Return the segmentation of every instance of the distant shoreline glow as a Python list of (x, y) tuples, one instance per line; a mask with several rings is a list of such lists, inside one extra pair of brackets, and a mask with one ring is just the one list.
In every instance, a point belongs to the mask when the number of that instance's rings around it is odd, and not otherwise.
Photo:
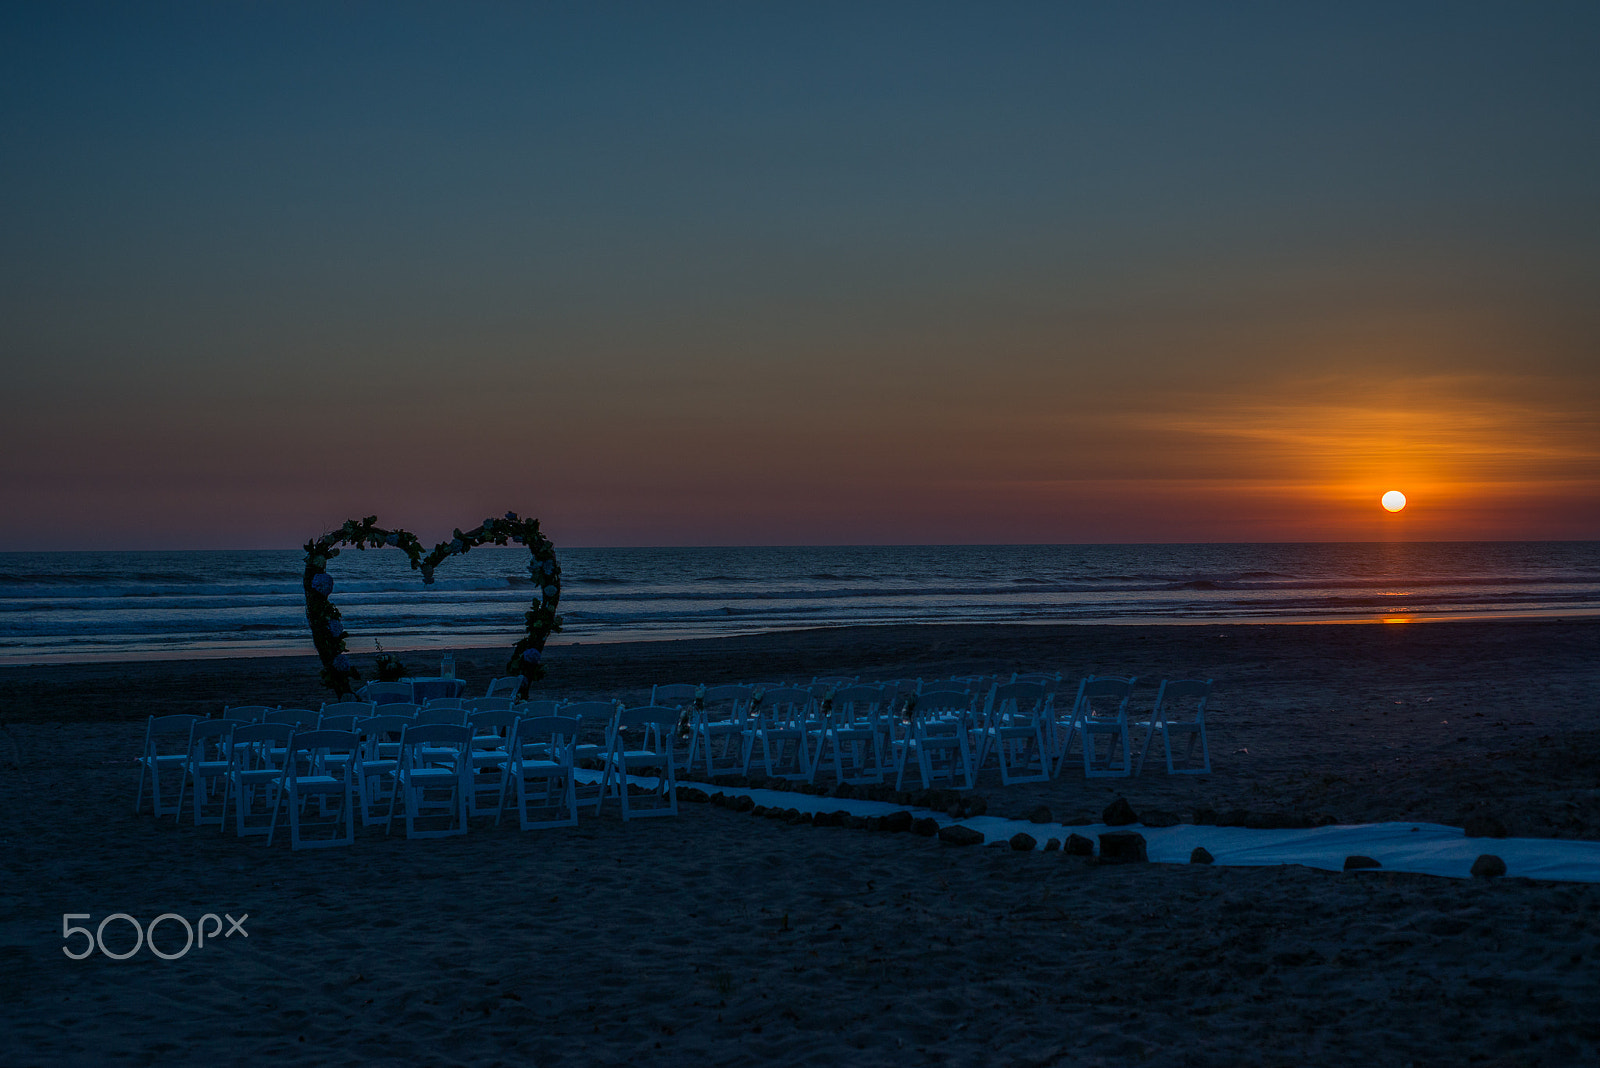
[[(1176, 617), (1110, 617), (1091, 621), (1015, 620), (976, 623), (963, 621), (836, 624), (817, 626), (755, 628), (735, 634), (709, 634), (691, 628), (585, 636), (581, 639), (552, 639), (547, 647), (690, 641), (720, 642), (742, 635), (764, 635), (847, 629), (851, 627), (1048, 627), (1242, 627), (1388, 625), (1407, 623), (1434, 624), (1576, 622), (1600, 617), (1600, 609), (1588, 608), (1548, 609), (1421, 614), (1410, 616), (1371, 614), (1347, 617), (1325, 616), (1297, 619), (1243, 616), (1220, 619), (1200, 619)], [(169, 650), (142, 648), (102, 652), (40, 653), (25, 655), (0, 654), (0, 669), (80, 663), (136, 663), (231, 659), (300, 658), (315, 660), (308, 638), (302, 643), (274, 642), (248, 643), (227, 647), (194, 647), (177, 654)], [(476, 641), (413, 638), (384, 644), (386, 652), (481, 652), (498, 656), (509, 641), (490, 645), (479, 634)]]

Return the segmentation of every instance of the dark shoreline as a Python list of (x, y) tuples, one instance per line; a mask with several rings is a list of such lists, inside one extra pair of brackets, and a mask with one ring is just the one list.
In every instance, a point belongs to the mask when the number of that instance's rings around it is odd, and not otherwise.
[[(1592, 673), (1600, 662), (1600, 619), (1568, 620), (1458, 621), (1395, 625), (1304, 624), (1131, 625), (1119, 624), (954, 624), (835, 627), (710, 638), (560, 645), (549, 648), (549, 675), (537, 688), (549, 697), (616, 697), (632, 702), (656, 683), (762, 681), (835, 674), (880, 678), (1049, 670), (1071, 677), (1088, 673), (1136, 675), (1154, 685), (1161, 677), (1210, 677), (1225, 691), (1281, 675), (1272, 665), (1294, 663), (1312, 685), (1318, 673), (1398, 673), (1462, 680), (1491, 666), (1524, 677)], [(295, 656), (93, 662), (0, 667), (0, 722), (127, 721), (166, 713), (214, 714), (227, 704), (265, 703), (317, 707), (331, 695), (318, 683), (318, 661), (310, 654)], [(456, 649), (457, 670), (477, 693), (502, 670), (507, 648)], [(431, 673), (434, 652), (400, 654), (420, 674)], [(370, 668), (370, 657), (356, 657), (357, 665)]]

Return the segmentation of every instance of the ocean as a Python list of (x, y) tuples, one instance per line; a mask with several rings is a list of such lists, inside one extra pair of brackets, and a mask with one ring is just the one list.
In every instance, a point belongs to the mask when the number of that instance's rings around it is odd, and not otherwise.
[[(903, 623), (1302, 623), (1586, 616), (1600, 614), (1600, 542), (1395, 543), (786, 547), (562, 549), (564, 629), (551, 643), (716, 636), (807, 627)], [(262, 551), (0, 553), (0, 664), (311, 653), (300, 584), (302, 553), (293, 549)], [(347, 551), (330, 567), (354, 652), (472, 647), (514, 642), (535, 589), (527, 583), (525, 550), (484, 548), (450, 560), (427, 587), (398, 550)]]

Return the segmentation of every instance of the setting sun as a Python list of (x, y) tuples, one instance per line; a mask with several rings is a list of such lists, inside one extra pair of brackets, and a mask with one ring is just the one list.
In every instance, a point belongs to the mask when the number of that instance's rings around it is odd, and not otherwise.
[(1382, 505), (1388, 512), (1398, 512), (1405, 508), (1407, 501), (1405, 495), (1397, 490), (1390, 490), (1383, 494), (1381, 500)]

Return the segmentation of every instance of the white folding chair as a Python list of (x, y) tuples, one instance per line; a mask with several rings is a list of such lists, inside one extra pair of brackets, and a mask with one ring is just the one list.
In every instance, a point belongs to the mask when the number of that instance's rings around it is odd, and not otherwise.
[(469, 715), (468, 725), (473, 735), (470, 755), (471, 777), (468, 794), (468, 815), (473, 816), (491, 812), (498, 818), (512, 756), (512, 735), (520, 715), (507, 709), (478, 712)]
[[(192, 724), (184, 770), (184, 785), (180, 790), (176, 819), (180, 820), (186, 789), (192, 798), (194, 825), (222, 824), (226, 817), (226, 781), (229, 769), (233, 730), (243, 721), (220, 719), (198, 719)], [(217, 814), (209, 815), (204, 811), (209, 803), (217, 806)]]
[[(1141, 774), (1155, 733), (1161, 734), (1169, 774), (1206, 774), (1210, 772), (1209, 753), (1205, 732), (1205, 714), (1212, 688), (1212, 680), (1164, 680), (1161, 685), (1149, 720), (1137, 724), (1147, 728), (1135, 774)], [(1182, 767), (1177, 767), (1171, 738), (1175, 734), (1187, 736), (1187, 745), (1181, 759)], [(1202, 761), (1198, 767), (1192, 764), (1195, 745), (1199, 743)]]
[(352, 716), (359, 718), (365, 718), (378, 714), (377, 706), (372, 702), (360, 700), (345, 700), (333, 702), (325, 702), (321, 707), (320, 711), (321, 723), (331, 717)]
[[(640, 706), (619, 711), (612, 730), (601, 788), (601, 806), (608, 796), (617, 797), (623, 821), (638, 817), (677, 815), (675, 764), (671, 734), (678, 721), (680, 710), (653, 706)], [(629, 777), (651, 773), (657, 779), (654, 787), (636, 794), (630, 788)], [(641, 804), (652, 798), (655, 804)]]
[(650, 702), (651, 706), (687, 709), (704, 688), (696, 684), (679, 683), (681, 684), (660, 684), (653, 686)]
[[(140, 776), (135, 809), (136, 816), (141, 812), (146, 779), (150, 779), (153, 812), (156, 817), (181, 811), (182, 792), (188, 755), (188, 744), (193, 724), (199, 717), (192, 715), (149, 716), (139, 759)], [(163, 801), (163, 771), (168, 783), (177, 788), (179, 795), (177, 802), (169, 804)]]
[[(317, 729), (320, 719), (320, 714), (314, 710), (303, 708), (282, 707), (274, 710), (263, 717), (260, 722), (287, 725), (298, 731), (307, 731)], [(280, 746), (272, 755), (274, 762), (281, 764), (285, 755)]]
[(991, 755), (995, 757), (1003, 784), (1049, 781), (1052, 769), (1047, 737), (1048, 711), (1044, 686), (1034, 681), (996, 684), (988, 694), (976, 765), (980, 774)]
[[(1133, 677), (1087, 676), (1080, 683), (1072, 709), (1066, 721), (1065, 736), (1056, 768), (1057, 775), (1070, 758), (1074, 743), (1081, 744), (1085, 777), (1127, 777), (1132, 768), (1128, 721), (1128, 705), (1135, 681)], [(1106, 742), (1102, 760), (1100, 743)]]
[(829, 700), (828, 723), (815, 762), (820, 768), (831, 765), (838, 782), (858, 785), (882, 783), (887, 772), (889, 741), (885, 692), (882, 686), (850, 685), (834, 690)]
[(540, 699), (515, 703), (512, 710), (521, 718), (543, 718), (557, 715), (561, 702), (553, 699)]
[[(348, 845), (354, 842), (356, 794), (355, 769), (359, 741), (355, 732), (332, 730), (297, 732), (289, 741), (280, 788), (268, 832), (268, 846), (272, 844), (280, 809), (287, 805), (292, 850)], [(302, 833), (308, 827), (326, 827), (331, 833), (326, 838), (306, 837)], [(329, 801), (334, 802), (330, 814)]]
[[(391, 830), (396, 807), (401, 807), (408, 838), (441, 837), (466, 833), (470, 767), (471, 729), (463, 724), (409, 724), (402, 735), (394, 778), (387, 833)], [(442, 820), (444, 827), (418, 827), (421, 820)]]
[(732, 684), (707, 688), (692, 715), (690, 726), (690, 743), (684, 766), (687, 772), (702, 755), (708, 778), (739, 772), (743, 769), (743, 742), (749, 703), (755, 692), (752, 686)]
[(680, 683), (676, 684), (658, 684), (653, 686), (649, 705), (679, 709), (679, 719), (670, 732), (674, 745), (678, 747), (679, 765), (687, 767), (695, 748), (692, 733), (692, 723), (698, 710), (696, 706), (703, 701), (705, 687), (697, 684)]
[(519, 675), (510, 675), (493, 679), (489, 684), (484, 696), (490, 698), (506, 698), (514, 701), (520, 689), (523, 677)]
[(244, 705), (242, 706), (225, 706), (220, 718), (238, 721), (257, 722), (268, 713), (274, 711), (276, 706), (260, 705)]
[(961, 789), (972, 789), (974, 782), (974, 766), (971, 734), (976, 697), (963, 691), (941, 690), (916, 695), (910, 715), (908, 735), (896, 749), (896, 788), (901, 790), (908, 767), (916, 766), (924, 788), (946, 785)]
[(504, 792), (515, 786), (515, 801), (520, 830), (539, 828), (574, 825), (578, 822), (577, 798), (574, 768), (574, 751), (581, 721), (572, 717), (542, 716), (518, 719), (509, 745), (510, 763), (495, 821), (498, 826), (504, 807)]
[(768, 778), (781, 778), (793, 781), (811, 781), (814, 775), (812, 753), (813, 725), (811, 721), (814, 699), (808, 688), (786, 687), (766, 690), (752, 709), (750, 727), (745, 731), (743, 773), (748, 775), (755, 758), (756, 746), (760, 746), (762, 766)]
[(298, 728), (315, 729), (320, 717), (320, 713), (312, 709), (284, 707), (273, 710), (263, 716), (259, 722), (281, 724), (287, 724)]
[[(542, 700), (520, 702), (512, 709), (520, 719), (537, 719), (557, 716), (561, 702), (553, 699), (540, 699)], [(547, 758), (549, 754), (542, 743), (538, 742), (521, 743), (524, 758)], [(576, 731), (570, 740), (576, 743)]]
[[(609, 749), (612, 724), (621, 705), (612, 701), (565, 702), (557, 707), (556, 715), (579, 719), (581, 736), (575, 748), (575, 759), (581, 761), (589, 759), (602, 760)], [(601, 741), (592, 741), (597, 731), (603, 736)]]
[(387, 826), (387, 814), (392, 802), (392, 789), (398, 764), (400, 742), (406, 728), (412, 725), (412, 718), (404, 716), (377, 715), (357, 723), (355, 730), (360, 740), (360, 747), (357, 752), (357, 766), (353, 771), (363, 827), (383, 823)]
[(371, 714), (363, 715), (346, 714), (342, 715), (322, 715), (319, 719), (316, 729), (322, 730), (353, 731), (357, 723), (369, 718)]
[(224, 806), (231, 800), (234, 806), (236, 833), (240, 836), (270, 834), (278, 798), (283, 783), (284, 763), (295, 727), (288, 723), (256, 723), (239, 725), (234, 728), (229, 754), (230, 764), (225, 785)]
[(470, 716), (475, 713), (495, 711), (506, 711), (511, 709), (514, 703), (513, 699), (508, 696), (466, 698), (461, 700), (461, 706)]

